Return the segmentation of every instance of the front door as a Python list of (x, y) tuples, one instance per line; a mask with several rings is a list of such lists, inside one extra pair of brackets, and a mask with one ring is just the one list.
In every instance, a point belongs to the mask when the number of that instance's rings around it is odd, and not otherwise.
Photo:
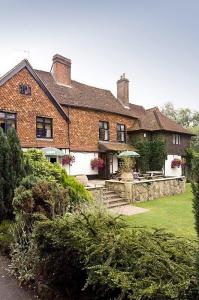
[(100, 153), (99, 156), (99, 158), (103, 159), (105, 164), (103, 169), (101, 170), (99, 170), (99, 178), (104, 179), (110, 179), (110, 165), (109, 154), (107, 153)]

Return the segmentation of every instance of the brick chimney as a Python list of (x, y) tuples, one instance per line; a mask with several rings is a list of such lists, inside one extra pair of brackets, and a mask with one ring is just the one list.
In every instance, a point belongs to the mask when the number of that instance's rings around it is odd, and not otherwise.
[(117, 82), (117, 97), (124, 105), (125, 106), (129, 106), (129, 81), (126, 77), (125, 79), (125, 73), (123, 73), (121, 77)]
[(53, 63), (51, 71), (53, 76), (55, 80), (58, 84), (63, 85), (70, 86), (71, 84), (71, 60), (62, 56), (58, 54), (57, 54), (53, 56)]

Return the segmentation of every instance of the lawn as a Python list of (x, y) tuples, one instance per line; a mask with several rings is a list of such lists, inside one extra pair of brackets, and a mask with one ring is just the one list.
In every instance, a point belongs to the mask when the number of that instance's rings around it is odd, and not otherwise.
[(185, 193), (159, 199), (149, 201), (142, 203), (137, 204), (136, 206), (151, 209), (148, 212), (136, 215), (125, 217), (125, 219), (128, 223), (130, 227), (135, 227), (159, 228), (163, 228), (179, 236), (190, 238), (196, 238), (196, 235), (194, 227), (194, 218), (192, 210), (192, 193), (190, 184), (187, 184)]

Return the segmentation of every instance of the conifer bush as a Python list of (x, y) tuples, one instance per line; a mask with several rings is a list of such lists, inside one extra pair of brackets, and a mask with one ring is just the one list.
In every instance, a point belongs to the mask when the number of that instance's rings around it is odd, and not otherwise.
[(103, 211), (96, 210), (88, 210), (59, 218), (52, 221), (41, 223), (37, 226), (35, 233), (35, 237), (40, 257), (43, 281), (52, 288), (68, 299), (80, 299), (85, 295), (90, 299), (123, 299), (140, 300), (159, 299), (163, 300), (176, 299), (180, 300), (185, 299), (198, 299), (193, 297), (195, 282), (194, 257), (195, 248), (191, 242), (176, 237), (172, 235), (159, 230), (151, 232), (144, 230), (138, 229), (130, 231), (127, 227), (126, 223), (116, 217), (114, 217)]

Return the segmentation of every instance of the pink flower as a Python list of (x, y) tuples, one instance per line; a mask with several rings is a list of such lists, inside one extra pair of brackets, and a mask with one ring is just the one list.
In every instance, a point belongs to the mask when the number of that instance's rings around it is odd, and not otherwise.
[(91, 168), (94, 169), (102, 170), (104, 168), (105, 164), (103, 159), (99, 158), (95, 158), (91, 160)]
[(65, 155), (62, 159), (62, 163), (63, 167), (65, 165), (70, 165), (71, 166), (75, 161), (75, 157), (69, 154), (70, 155)]

